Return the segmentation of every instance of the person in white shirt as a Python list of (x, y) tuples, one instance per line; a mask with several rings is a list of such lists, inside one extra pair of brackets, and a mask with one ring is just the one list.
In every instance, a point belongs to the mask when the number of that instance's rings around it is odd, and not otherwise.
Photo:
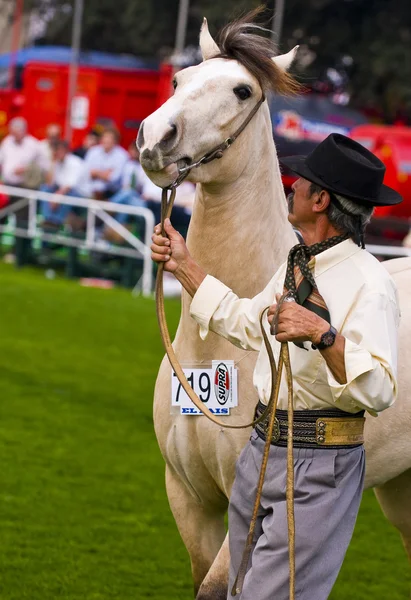
[[(288, 199), (289, 222), (301, 232), (304, 242), (290, 249), (287, 263), (280, 268), (262, 292), (252, 299), (240, 299), (226, 285), (209, 275), (192, 259), (182, 238), (167, 219), (165, 227), (168, 238), (162, 235), (158, 225), (153, 235), (152, 258), (175, 276), (193, 298), (189, 312), (197, 322), (202, 339), (212, 330), (242, 348), (259, 352), (253, 377), (260, 399), (255, 415), (261, 415), (270, 396), (271, 376), (259, 320), (260, 312), (267, 307), (273, 353), (278, 361), (281, 343), (288, 342), (293, 376), (295, 513), (296, 533), (296, 592), (299, 600), (327, 600), (334, 584), (351, 538), (362, 494), (365, 462), (363, 440), (364, 411), (375, 415), (392, 405), (397, 396), (397, 365), (399, 310), (395, 284), (384, 267), (364, 249), (364, 229), (375, 206), (398, 204), (403, 198), (382, 183), (385, 171), (383, 163), (360, 144), (339, 134), (331, 134), (308, 157), (291, 157), (281, 161), (299, 176)], [(286, 385), (280, 387), (276, 422), (255, 532), (255, 540), (239, 600), (289, 600), (288, 544), (285, 491), (288, 420)], [(236, 580), (251, 519), (267, 429), (267, 421), (257, 424), (237, 462), (236, 475), (229, 506), (230, 572), (229, 595)]]
[[(73, 196), (81, 197), (83, 195), (81, 186), (84, 174), (84, 161), (78, 157), (70, 153), (69, 145), (65, 140), (60, 140), (52, 144), (52, 155), (53, 165), (48, 177), (48, 182), (40, 187), (40, 190), (58, 195)], [(41, 210), (44, 220), (43, 226), (50, 226), (57, 227), (62, 225), (73, 208), (68, 204), (62, 204), (52, 201), (48, 202), (44, 201), (41, 204)]]
[[(121, 189), (110, 198), (110, 202), (126, 205), (139, 206), (145, 206), (145, 202), (142, 197), (142, 191), (147, 178), (139, 162), (139, 152), (135, 143), (131, 143), (128, 148), (130, 157), (123, 169), (121, 181)], [(115, 218), (122, 224), (126, 223), (129, 217), (126, 213), (118, 213)]]
[(43, 154), (39, 140), (28, 134), (27, 121), (21, 117), (16, 117), (9, 122), (9, 135), (5, 137), (0, 146), (0, 160), (1, 176), (2, 180), (5, 185), (20, 186), (24, 187), (25, 181), (25, 176), (30, 166), (36, 165), (41, 169), (45, 171), (49, 168), (49, 163), (47, 159)]
[(51, 164), (53, 159), (53, 145), (57, 142), (61, 140), (61, 125), (53, 123), (47, 126), (46, 131), (46, 138), (39, 142), (41, 149), (49, 164)]
[[(131, 143), (128, 148), (130, 158), (126, 163), (123, 169), (121, 180), (121, 189), (109, 198), (110, 202), (118, 204), (139, 207), (145, 207), (146, 203), (141, 194), (145, 183), (148, 178), (141, 167), (139, 160), (139, 152), (135, 143)], [(124, 243), (124, 238), (118, 234), (115, 230), (106, 225), (103, 231), (103, 237), (107, 240), (116, 243)], [(123, 225), (127, 225), (130, 229), (130, 223), (136, 220), (136, 218), (126, 213), (120, 212), (115, 215), (116, 220)], [(143, 230), (138, 235), (143, 236)], [(140, 220), (137, 221), (140, 229)]]
[(101, 143), (91, 148), (87, 153), (85, 157), (85, 164), (88, 181), (88, 191), (87, 196), (97, 199), (107, 199), (120, 189), (123, 170), (129, 158), (128, 152), (118, 145), (119, 137), (119, 133), (114, 128), (107, 128), (103, 133), (101, 139)]
[[(20, 187), (31, 187), (29, 180), (32, 179), (40, 180), (42, 176), (49, 169), (50, 164), (41, 149), (39, 141), (28, 133), (27, 121), (21, 117), (16, 117), (9, 122), (9, 135), (5, 137), (0, 146), (0, 158), (1, 180), (6, 185)], [(28, 206), (16, 211), (17, 222), (21, 226), (26, 226), (28, 219)], [(19, 200), (19, 196), (12, 196), (9, 202), (11, 205)]]

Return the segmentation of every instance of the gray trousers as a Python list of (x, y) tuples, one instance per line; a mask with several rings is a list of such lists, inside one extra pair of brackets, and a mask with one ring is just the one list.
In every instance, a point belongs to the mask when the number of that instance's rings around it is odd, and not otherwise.
[[(362, 495), (365, 465), (363, 446), (349, 449), (294, 449), (296, 550), (296, 600), (326, 600), (336, 580), (352, 535)], [(241, 595), (236, 596), (236, 600), (289, 600), (289, 567), (286, 504), (286, 448), (271, 446), (255, 537), (255, 543)], [(240, 564), (254, 504), (263, 451), (265, 442), (253, 431), (250, 440), (237, 460), (236, 475), (229, 506), (229, 536), (231, 560), (228, 599), (232, 599), (231, 590)]]

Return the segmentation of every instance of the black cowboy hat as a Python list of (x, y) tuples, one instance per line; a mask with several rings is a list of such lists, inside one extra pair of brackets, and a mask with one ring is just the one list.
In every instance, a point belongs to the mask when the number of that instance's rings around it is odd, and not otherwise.
[(334, 133), (330, 135), (323, 141), (307, 156), (293, 156), (281, 158), (280, 162), (301, 177), (322, 186), (327, 190), (341, 195), (361, 204), (371, 206), (382, 206), (399, 204), (403, 199), (401, 195), (391, 188), (383, 184), (383, 180), (385, 173), (385, 166), (374, 154), (357, 142), (343, 135)]

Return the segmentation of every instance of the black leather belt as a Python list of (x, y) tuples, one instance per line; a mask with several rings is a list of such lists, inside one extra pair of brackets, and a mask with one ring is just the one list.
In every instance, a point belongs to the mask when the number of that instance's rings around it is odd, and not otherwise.
[[(304, 448), (352, 448), (363, 444), (364, 410), (354, 414), (335, 409), (327, 410), (304, 410), (294, 411), (293, 426), (293, 446)], [(277, 408), (271, 444), (278, 446), (287, 447), (288, 425), (288, 411)], [(266, 440), (266, 433), (268, 426), (269, 416), (254, 427), (260, 439)], [(256, 408), (256, 417), (261, 416), (266, 406), (260, 401)]]

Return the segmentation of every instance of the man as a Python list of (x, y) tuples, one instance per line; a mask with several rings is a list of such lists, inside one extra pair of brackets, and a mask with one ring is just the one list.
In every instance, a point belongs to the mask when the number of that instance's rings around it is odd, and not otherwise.
[[(152, 255), (155, 261), (165, 263), (165, 270), (172, 271), (192, 297), (191, 314), (200, 326), (200, 335), (204, 338), (211, 329), (240, 347), (260, 352), (253, 377), (260, 399), (256, 413), (260, 414), (268, 400), (271, 388), (269, 365), (259, 325), (259, 313), (270, 304), (268, 319), (273, 329), (272, 348), (277, 359), (281, 342), (288, 342), (294, 386), (294, 458), (296, 541), (296, 597), (300, 600), (326, 600), (336, 579), (352, 534), (363, 490), (364, 456), (362, 442), (363, 412), (367, 411), (374, 415), (390, 406), (396, 398), (397, 331), (399, 318), (395, 285), (382, 265), (363, 249), (363, 232), (375, 205), (396, 204), (402, 199), (395, 191), (383, 185), (384, 165), (364, 147), (342, 135), (332, 134), (307, 157), (292, 157), (281, 161), (299, 175), (288, 198), (289, 220), (302, 234), (305, 244), (296, 245), (290, 252), (287, 263), (280, 268), (264, 290), (253, 299), (240, 299), (222, 283), (206, 274), (192, 259), (183, 241), (167, 221), (166, 228), (168, 238), (162, 237), (158, 225), (153, 236)], [(289, 600), (288, 540), (285, 497), (287, 424), (287, 388), (282, 386), (279, 398), (278, 422), (272, 444), (256, 528), (256, 540), (240, 600)], [(239, 458), (229, 508), (229, 529), (231, 558), (229, 596), (239, 568), (253, 508), (267, 425), (263, 423), (257, 426)], [(288, 301), (277, 303), (284, 291)]]
[(122, 147), (118, 145), (119, 139), (119, 133), (114, 128), (108, 128), (102, 133), (101, 143), (91, 148), (87, 153), (85, 158), (86, 170), (89, 180), (88, 188), (90, 197), (98, 199), (107, 199), (120, 188), (123, 169), (128, 159), (128, 154)]
[(61, 126), (57, 124), (53, 123), (47, 126), (46, 131), (46, 138), (39, 142), (41, 148), (47, 161), (51, 164), (53, 156), (53, 145), (57, 142), (61, 140)]
[[(49, 174), (47, 183), (41, 186), (40, 190), (58, 195), (73, 196), (82, 196), (82, 191), (81, 187), (84, 171), (84, 161), (70, 153), (69, 145), (65, 140), (60, 140), (52, 143), (52, 152), (53, 168)], [(41, 211), (44, 218), (44, 227), (60, 227), (65, 221), (72, 209), (70, 205), (53, 202), (42, 201), (41, 206)]]
[[(136, 146), (135, 141), (128, 146), (129, 159), (124, 167), (121, 179), (121, 189), (110, 198), (110, 202), (125, 205), (145, 208), (146, 204), (141, 195), (145, 181), (150, 181), (144, 172), (139, 161), (139, 152)], [(124, 238), (113, 229), (106, 225), (103, 232), (103, 238), (114, 243), (124, 243)], [(129, 214), (120, 212), (115, 215), (116, 220), (121, 224), (126, 226), (131, 221), (136, 219)]]
[[(37, 188), (40, 184), (44, 173), (49, 169), (50, 165), (41, 148), (39, 141), (28, 133), (27, 122), (23, 117), (16, 117), (9, 122), (9, 135), (5, 137), (0, 146), (0, 163), (2, 182), (6, 185), (21, 187)], [(23, 227), (27, 225), (28, 217), (28, 207), (24, 207), (16, 212), (17, 224)], [(13, 204), (19, 200), (19, 196), (14, 196), (10, 198), (10, 203)]]
[(9, 122), (9, 135), (5, 137), (0, 146), (0, 163), (2, 179), (5, 185), (20, 186), (24, 186), (26, 181), (25, 179), (31, 167), (35, 165), (40, 169), (46, 171), (49, 167), (49, 163), (43, 153), (39, 140), (28, 134), (27, 125), (27, 121), (21, 117), (16, 117)]
[[(126, 163), (123, 170), (121, 180), (121, 189), (110, 198), (111, 202), (120, 204), (138, 206), (145, 206), (145, 202), (142, 200), (141, 195), (144, 183), (147, 177), (142, 168), (139, 161), (139, 152), (134, 142), (129, 145), (128, 150), (130, 158)], [(130, 216), (125, 213), (120, 213), (115, 217), (119, 222), (124, 224)]]

